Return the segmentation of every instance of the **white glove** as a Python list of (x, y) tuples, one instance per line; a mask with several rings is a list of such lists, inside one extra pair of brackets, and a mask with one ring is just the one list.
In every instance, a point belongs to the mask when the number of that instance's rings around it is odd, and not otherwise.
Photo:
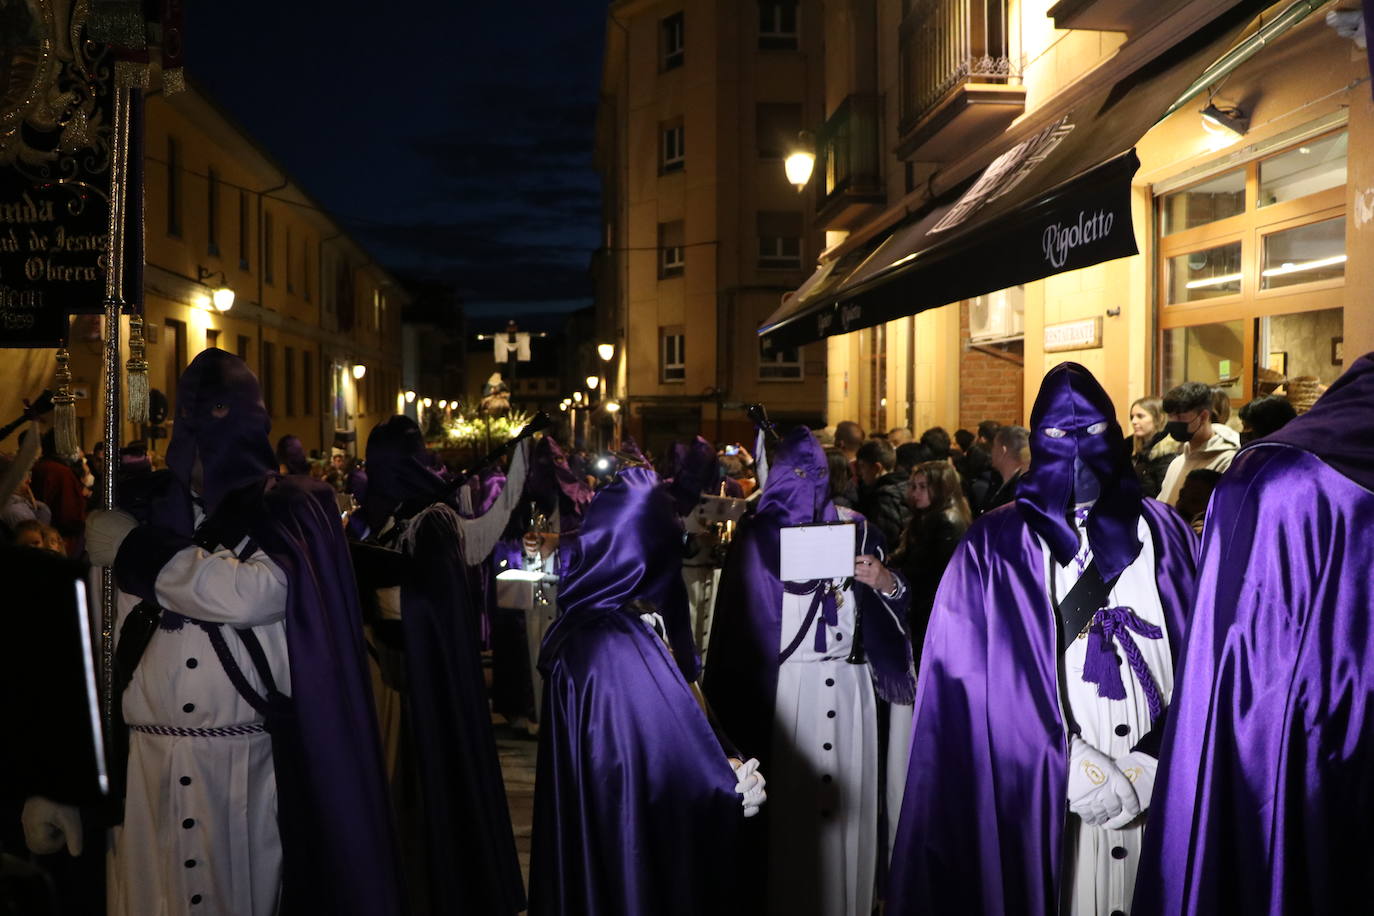
[(1088, 826), (1104, 827), (1111, 823), (1119, 827), (1138, 816), (1141, 810), (1140, 802), (1130, 780), (1124, 775), (1113, 760), (1075, 735), (1071, 744), (1067, 795), (1070, 811), (1079, 816)]
[(765, 788), (766, 782), (762, 774), (758, 771), (759, 760), (752, 758), (746, 762), (738, 763), (732, 759), (730, 762), (738, 781), (734, 790), (742, 796), (742, 805), (744, 817), (752, 817), (758, 814), (761, 806), (767, 799)]
[(89, 514), (86, 519), (85, 536), (87, 553), (93, 566), (104, 567), (112, 566), (120, 546), (125, 538), (138, 524), (132, 515), (121, 510), (98, 510)]
[[(1151, 803), (1158, 762), (1156, 758), (1139, 751), (1126, 754), (1116, 760), (1116, 766), (1132, 785), (1139, 803), (1140, 812), (1147, 811)], [(1118, 829), (1128, 823), (1129, 818), (1118, 823), (1108, 822), (1105, 826), (1109, 829)]]
[(27, 845), (30, 851), (36, 854), (50, 854), (59, 851), (65, 842), (69, 854), (75, 857), (82, 853), (83, 837), (80, 814), (77, 808), (59, 804), (40, 796), (27, 798), (22, 810), (21, 821)]

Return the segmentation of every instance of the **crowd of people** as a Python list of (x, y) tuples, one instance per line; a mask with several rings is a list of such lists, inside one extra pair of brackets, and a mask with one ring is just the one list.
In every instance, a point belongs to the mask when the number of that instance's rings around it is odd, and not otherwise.
[[(257, 380), (237, 356), (208, 349), (186, 369), (165, 454), (132, 442), (109, 472), (99, 447), (86, 459), (58, 455), (50, 431), (0, 460), (0, 521), (14, 550), (55, 550), (113, 570), (117, 581), (115, 804), (97, 811), (7, 785), (6, 816), (34, 853), (81, 852), (80, 834), (111, 828), (110, 913), (534, 913), (539, 914), (868, 913), (1172, 913), (1330, 911), (1358, 897), (1359, 872), (1306, 865), (1288, 876), (1273, 845), (1350, 839), (1360, 816), (1276, 798), (1256, 781), (1279, 773), (1296, 792), (1352, 782), (1370, 755), (1347, 753), (1340, 763), (1276, 763), (1263, 727), (1240, 722), (1224, 735), (1208, 723), (1232, 696), (1269, 688), (1269, 706), (1292, 711), (1289, 694), (1229, 673), (1228, 620), (1279, 682), (1291, 636), (1262, 615), (1302, 596), (1302, 613), (1323, 613), (1319, 569), (1273, 571), (1240, 515), (1267, 511), (1267, 531), (1314, 539), (1299, 558), (1317, 564), (1344, 550), (1356, 580), (1333, 601), (1355, 617), (1370, 607), (1367, 479), (1374, 361), (1366, 357), (1302, 419), (1285, 399), (1258, 397), (1232, 416), (1225, 392), (1193, 381), (1129, 405), (1129, 432), (1089, 371), (1067, 363), (1046, 374), (1026, 427), (986, 420), (974, 430), (868, 433), (850, 420), (825, 430), (760, 428), (757, 443), (678, 442), (657, 457), (629, 442), (594, 456), (529, 429), (482, 466), (447, 465), (407, 416), (374, 428), (361, 455), (310, 456), (291, 435), (272, 442)], [(523, 882), (493, 734), (496, 720), (539, 740), (529, 884)], [(1252, 597), (1242, 601), (1218, 567), (1249, 551)], [(1284, 804), (1302, 838), (1253, 821), (1255, 804)], [(1330, 737), (1348, 748), (1370, 739), (1348, 713)], [(119, 475), (119, 505), (100, 506), (101, 474)], [(1233, 820), (1240, 833), (1196, 829), (1201, 815)], [(1347, 702), (1313, 700), (1307, 722)], [(1264, 625), (1280, 649), (1249, 644)], [(1317, 651), (1359, 654), (1356, 639)], [(1312, 490), (1294, 507), (1284, 489)], [(1240, 771), (1252, 781), (1215, 788)]]

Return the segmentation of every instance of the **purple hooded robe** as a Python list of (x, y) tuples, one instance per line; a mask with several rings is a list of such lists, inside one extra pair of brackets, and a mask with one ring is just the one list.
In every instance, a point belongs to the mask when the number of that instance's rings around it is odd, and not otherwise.
[(547, 634), (538, 665), (546, 681), (536, 783), (530, 883), (530, 916), (696, 916), (740, 912), (733, 894), (737, 859), (736, 836), (742, 816), (735, 777), (719, 740), (688, 685), (697, 667), (688, 642), (686, 659), (639, 618), (651, 609), (668, 618), (667, 607), (687, 601), (680, 571), (681, 526), (670, 497), (649, 468), (626, 469), (591, 501), (580, 535), (568, 546), (560, 596), (563, 613)]
[[(197, 355), (178, 382), (177, 417), (167, 454), (168, 475), (154, 475), (161, 489), (138, 512), (147, 522), (131, 532), (121, 545), (114, 568), (122, 589), (147, 601), (156, 600), (154, 585), (163, 566), (195, 539), (233, 545), (247, 535), (280, 567), (289, 582), (285, 626), (291, 674), (290, 696), (271, 695), (269, 719), (278, 797), (278, 818), (283, 856), (283, 911), (383, 916), (401, 912), (399, 871), (352, 567), (331, 487), (304, 476), (277, 477), (275, 455), (268, 436), (270, 422), (256, 378), (240, 358), (213, 347)], [(194, 532), (190, 484), (197, 457), (204, 471), (200, 494), (207, 520)], [(163, 627), (182, 625), (175, 618), (164, 613)]]
[[(892, 858), (888, 914), (1055, 914), (1060, 908), (1068, 753), (1059, 679), (1060, 624), (1049, 598), (1039, 534), (1061, 565), (1071, 561), (1080, 544), (1069, 516), (1074, 502), (1075, 478), (1098, 495), (1087, 521), (1088, 539), (1104, 580), (1130, 565), (1139, 551), (1138, 522), (1143, 514), (1153, 535), (1158, 586), (1170, 645), (1177, 656), (1194, 581), (1193, 533), (1167, 505), (1141, 497), (1110, 399), (1084, 367), (1066, 362), (1047, 373), (1032, 412), (1031, 469), (1021, 482), (1017, 501), (978, 518), (956, 550), (937, 594), (922, 654), (906, 792)], [(1162, 726), (1158, 722), (1135, 748), (1154, 754)], [(1066, 435), (1051, 437), (1046, 429), (1064, 430)]]
[(460, 515), (447, 501), (453, 489), (430, 468), (420, 428), (407, 416), (394, 416), (373, 430), (366, 446), (370, 472), (367, 513), (375, 533), (394, 515), (398, 526), (380, 539), (397, 547), (407, 559), (400, 583), (406, 701), (403, 730), (409, 726), (398, 766), (418, 769), (420, 798), (401, 805), (403, 828), (425, 859), (427, 868), (407, 863), (428, 886), (411, 890), (414, 901), (428, 900), (429, 913), (515, 914), (525, 903), (513, 833), (484, 684), (476, 618), (463, 557)]
[(1374, 895), (1374, 628), (1374, 353), (1358, 359), (1307, 413), (1241, 451), (1213, 493), (1204, 534), (1197, 597), (1155, 790), (1155, 812), (1147, 832), (1134, 906), (1139, 914), (1327, 914), (1369, 912)]

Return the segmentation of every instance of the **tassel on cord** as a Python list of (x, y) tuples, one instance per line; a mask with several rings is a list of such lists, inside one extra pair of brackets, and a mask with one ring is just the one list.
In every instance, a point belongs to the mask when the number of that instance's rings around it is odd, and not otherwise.
[(75, 398), (70, 389), (72, 377), (69, 367), (70, 354), (63, 348), (56, 351), (57, 371), (55, 377), (57, 392), (52, 399), (54, 409), (53, 414), (54, 437), (56, 450), (61, 457), (75, 457), (79, 450), (75, 411)]
[(127, 375), (128, 415), (129, 422), (138, 425), (146, 425), (149, 421), (149, 382), (148, 375), (149, 365), (144, 357), (145, 345), (143, 334), (143, 319), (137, 315), (132, 315), (129, 324), (130, 331), (129, 342), (130, 357), (126, 364)]

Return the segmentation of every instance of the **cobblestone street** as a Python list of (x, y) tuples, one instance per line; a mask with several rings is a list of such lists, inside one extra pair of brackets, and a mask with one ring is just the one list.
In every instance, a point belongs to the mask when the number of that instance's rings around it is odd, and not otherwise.
[(497, 716), (495, 727), (499, 755), (522, 873), (528, 887), (533, 799), (537, 746), (537, 741), (512, 730)]

